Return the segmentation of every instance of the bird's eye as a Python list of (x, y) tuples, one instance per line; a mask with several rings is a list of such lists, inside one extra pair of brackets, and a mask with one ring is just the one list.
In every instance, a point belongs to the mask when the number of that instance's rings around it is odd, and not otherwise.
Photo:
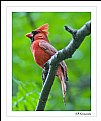
[(32, 34), (35, 35), (39, 33), (38, 31), (32, 31)]

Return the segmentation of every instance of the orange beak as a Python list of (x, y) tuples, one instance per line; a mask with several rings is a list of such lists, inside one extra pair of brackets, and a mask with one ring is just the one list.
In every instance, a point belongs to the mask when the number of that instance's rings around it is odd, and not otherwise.
[(31, 38), (33, 37), (32, 33), (28, 33), (27, 32), (26, 37)]

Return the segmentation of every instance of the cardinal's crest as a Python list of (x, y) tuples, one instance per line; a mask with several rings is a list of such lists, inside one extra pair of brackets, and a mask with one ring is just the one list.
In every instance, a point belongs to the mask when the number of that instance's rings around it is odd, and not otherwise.
[(46, 33), (44, 34), (48, 34), (48, 25), (49, 27), (48, 23), (45, 24), (36, 29), (36, 30)]

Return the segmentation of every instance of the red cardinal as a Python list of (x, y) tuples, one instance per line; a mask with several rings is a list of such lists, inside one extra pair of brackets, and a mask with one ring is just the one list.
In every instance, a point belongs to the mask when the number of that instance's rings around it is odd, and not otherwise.
[[(31, 32), (26, 34), (27, 37), (31, 39), (31, 47), (32, 53), (34, 57), (35, 62), (42, 68), (44, 68), (44, 65), (51, 57), (52, 56), (58, 51), (49, 43), (48, 39), (47, 35), (48, 37), (48, 24), (45, 24), (43, 25), (35, 30), (34, 30)], [(67, 69), (66, 65), (64, 61), (62, 61), (58, 67), (57, 73), (56, 76), (58, 76), (61, 82), (62, 87), (62, 91), (64, 100), (65, 103), (66, 99), (66, 81), (68, 80), (67, 75)]]

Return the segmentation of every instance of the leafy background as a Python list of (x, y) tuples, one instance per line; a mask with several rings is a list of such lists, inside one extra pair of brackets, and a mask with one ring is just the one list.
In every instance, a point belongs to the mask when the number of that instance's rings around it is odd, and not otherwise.
[[(78, 29), (84, 25), (87, 21), (91, 19), (91, 13), (87, 12), (25, 12), (13, 12), (12, 15), (12, 69), (12, 110), (15, 111), (31, 111), (35, 110), (40, 94), (40, 93), (42, 86), (42, 80), (41, 78), (42, 70), (35, 62), (32, 55), (30, 48), (30, 40), (24, 35), (29, 32), (46, 23), (50, 24), (49, 25), (49, 33), (48, 37), (50, 41), (51, 44), (58, 50), (59, 50), (67, 46), (70, 41), (72, 36), (68, 32), (64, 30), (64, 25), (67, 25), (75, 29)], [(67, 103), (65, 107), (64, 105), (62, 95), (60, 82), (58, 78), (56, 77), (53, 85), (46, 105), (45, 110), (50, 111), (62, 110), (75, 111), (91, 110), (91, 82), (90, 84), (91, 78), (91, 37), (87, 36), (79, 48), (74, 54), (73, 57), (65, 61), (68, 67), (69, 86), (67, 92)]]

